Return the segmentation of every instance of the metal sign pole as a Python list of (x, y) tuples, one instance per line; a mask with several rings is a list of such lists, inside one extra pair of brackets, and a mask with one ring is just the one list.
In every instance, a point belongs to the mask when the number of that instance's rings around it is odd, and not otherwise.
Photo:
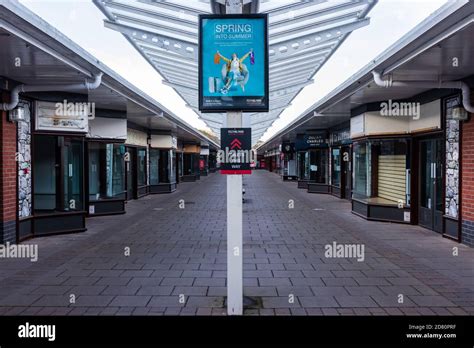
[[(227, 315), (243, 315), (243, 245), (242, 238), (243, 232), (242, 175), (227, 175)], [(242, 112), (227, 112), (227, 128), (242, 128)], [(226, 0), (226, 14), (238, 14), (242, 13), (242, 0)]]

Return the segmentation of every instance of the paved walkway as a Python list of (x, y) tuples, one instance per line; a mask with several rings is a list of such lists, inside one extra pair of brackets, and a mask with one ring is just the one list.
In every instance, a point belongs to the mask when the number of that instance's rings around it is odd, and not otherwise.
[[(244, 293), (256, 300), (255, 308), (245, 309), (245, 315), (262, 315), (431, 315), (474, 314), (474, 249), (458, 244), (420, 227), (367, 221), (350, 213), (350, 203), (327, 195), (310, 194), (296, 188), (296, 183), (282, 182), (279, 176), (265, 171), (257, 171), (244, 178), (247, 201), (244, 205)], [(167, 195), (152, 195), (127, 204), (127, 214), (123, 215), (88, 219), (86, 233), (40, 238), (25, 243), (38, 243), (40, 259), (34, 263), (28, 260), (0, 259), (0, 315), (23, 315), (178, 315), (221, 315), (226, 313), (224, 306), (226, 290), (225, 176), (212, 174), (195, 183), (181, 183), (177, 192)], [(364, 245), (364, 261), (354, 258), (327, 258), (324, 247), (333, 243)], [(181, 198), (186, 203), (183, 210), (178, 206)], [(459, 256), (453, 256), (453, 247), (459, 248)]]

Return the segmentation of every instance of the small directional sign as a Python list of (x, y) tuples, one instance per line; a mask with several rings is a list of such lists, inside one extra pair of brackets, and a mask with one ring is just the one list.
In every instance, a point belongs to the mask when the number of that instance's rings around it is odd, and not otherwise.
[(241, 146), (242, 145), (241, 141), (239, 141), (236, 137), (231, 143), (231, 147), (232, 151), (234, 149), (242, 149)]
[(221, 149), (218, 154), (220, 164), (221, 174), (233, 174), (237, 175), (242, 174), (251, 174), (251, 169), (250, 164), (253, 159), (253, 153), (251, 147), (251, 128), (221, 128)]

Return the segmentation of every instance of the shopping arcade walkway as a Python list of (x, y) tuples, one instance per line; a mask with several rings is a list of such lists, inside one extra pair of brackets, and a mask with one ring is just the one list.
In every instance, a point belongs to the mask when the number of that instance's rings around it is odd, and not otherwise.
[[(245, 314), (335, 314), (474, 314), (474, 272), (473, 268), (474, 250), (446, 239), (435, 233), (419, 227), (366, 221), (351, 214), (349, 203), (330, 196), (309, 194), (296, 188), (296, 183), (282, 182), (279, 176), (262, 170), (244, 178), (247, 201), (244, 205), (244, 294), (261, 299), (262, 308), (245, 310)], [(39, 244), (39, 260), (35, 264), (27, 260), (0, 259), (0, 314), (104, 314), (183, 314), (225, 314), (224, 302), (226, 277), (225, 176), (214, 174), (195, 183), (183, 183), (174, 194), (149, 196), (127, 204), (127, 214), (89, 219), (87, 233), (51, 237), (25, 242)], [(366, 260), (324, 258), (324, 245), (333, 243), (364, 243)], [(452, 256), (452, 247), (459, 247), (459, 256)], [(397, 303), (399, 293), (404, 295), (404, 304)], [(70, 294), (76, 295), (76, 304), (70, 304)], [(131, 256), (124, 256), (125, 247), (130, 247)], [(184, 210), (178, 206), (181, 198), (185, 204)], [(289, 200), (294, 200), (294, 209), (289, 209)], [(290, 294), (295, 296), (295, 303), (289, 303)], [(180, 303), (181, 293), (186, 303)]]

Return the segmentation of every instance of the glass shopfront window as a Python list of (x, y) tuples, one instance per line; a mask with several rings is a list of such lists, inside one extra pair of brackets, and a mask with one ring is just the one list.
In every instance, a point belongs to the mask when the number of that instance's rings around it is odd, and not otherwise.
[(331, 182), (332, 186), (339, 187), (340, 187), (341, 183), (341, 149), (339, 148), (332, 148), (331, 152), (332, 158), (332, 173)]
[(310, 155), (310, 181), (321, 184), (328, 184), (328, 149), (313, 149), (309, 151)]
[(137, 183), (139, 187), (147, 185), (146, 176), (147, 178), (146, 172), (147, 174), (146, 153), (146, 149), (144, 148), (138, 148), (137, 151)]
[(125, 146), (121, 144), (115, 144), (95, 142), (89, 142), (88, 146), (89, 150), (89, 200), (93, 201), (109, 199), (125, 199), (125, 165), (124, 160)]
[(160, 181), (159, 178), (159, 168), (160, 150), (156, 149), (151, 149), (149, 150), (150, 160), (150, 185), (158, 185)]
[(177, 154), (177, 156), (176, 154), (178, 163), (177, 162), (178, 168), (178, 176), (181, 177), (183, 176), (183, 154), (181, 153)]
[(359, 199), (363, 199), (372, 203), (386, 204), (391, 205), (409, 205), (409, 198), (407, 172), (409, 160), (408, 155), (408, 142), (404, 139), (398, 139), (396, 140), (373, 140), (362, 143), (355, 143), (353, 148), (354, 174), (354, 198)]
[(310, 167), (309, 154), (308, 150), (303, 152), (298, 152), (297, 156), (298, 162), (298, 176), (299, 180), (309, 180), (310, 178)]
[(320, 149), (313, 149), (306, 151), (298, 152), (297, 156), (298, 166), (298, 174), (299, 180), (307, 180), (311, 181), (315, 183), (326, 184), (328, 183), (328, 149), (324, 148)]
[(168, 150), (159, 150), (159, 162), (158, 160), (159, 165), (158, 167), (159, 183), (176, 183), (176, 152), (170, 149)]
[(176, 171), (177, 159), (176, 152), (173, 150), (169, 150), (170, 158), (169, 168), (170, 172), (170, 181), (171, 183), (175, 183), (176, 181)]
[(184, 175), (194, 175), (198, 173), (199, 171), (199, 154), (191, 153), (185, 153), (183, 154), (184, 168)]
[(369, 196), (369, 190), (370, 184), (368, 180), (369, 176), (369, 147), (367, 143), (355, 143), (353, 147), (353, 157), (354, 165), (353, 163), (354, 173), (353, 188), (354, 198), (365, 198)]
[(33, 191), (34, 207), (35, 214), (79, 211), (84, 210), (83, 159), (84, 143), (82, 138), (77, 138), (61, 136), (43, 135), (34, 135), (33, 171), (34, 193)]

